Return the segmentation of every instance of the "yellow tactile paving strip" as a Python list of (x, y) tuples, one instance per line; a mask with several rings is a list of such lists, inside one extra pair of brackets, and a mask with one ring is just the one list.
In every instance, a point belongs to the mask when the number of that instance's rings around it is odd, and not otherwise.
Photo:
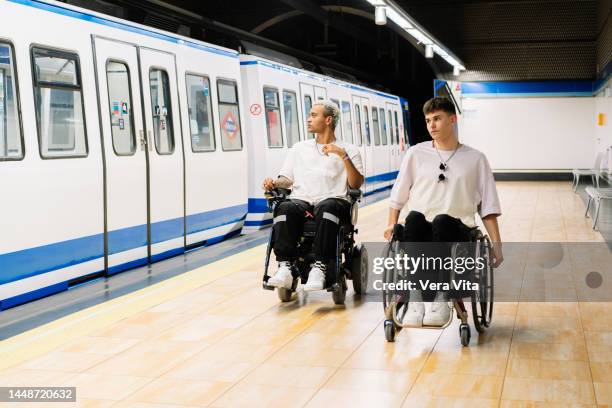
[[(334, 307), (330, 294), (321, 292), (281, 305), (274, 293), (262, 290), (260, 283), (265, 247), (260, 246), (111, 301), (86, 309), (0, 343), (0, 386), (77, 386), (78, 403), (64, 406), (162, 407), (193, 406), (233, 407), (276, 406), (396, 406), (543, 407), (612, 405), (612, 303), (500, 303), (496, 305), (493, 327), (480, 337), (474, 331), (470, 348), (460, 347), (457, 321), (444, 330), (411, 329), (400, 332), (395, 343), (386, 343), (381, 323), (383, 319), (381, 304), (360, 302), (349, 293), (345, 307)], [(583, 217), (584, 204), (570, 189), (569, 183), (498, 183), (504, 214), (501, 220), (502, 237), (507, 241), (602, 241)], [(380, 240), (386, 220), (386, 201), (363, 208), (360, 213), (359, 238), (365, 241)]]

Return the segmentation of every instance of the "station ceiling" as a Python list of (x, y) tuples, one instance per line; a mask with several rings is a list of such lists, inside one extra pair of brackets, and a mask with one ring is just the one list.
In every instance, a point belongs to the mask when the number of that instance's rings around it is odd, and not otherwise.
[(418, 106), (432, 95), (432, 78), (456, 79), (461, 81), (562, 80), (594, 79), (609, 71), (612, 54), (611, 0), (394, 0), (415, 20), (463, 61), (467, 69), (457, 77), (452, 76), (452, 67), (437, 56), (433, 59), (424, 58), (424, 49), (392, 23), (382, 27), (374, 24), (374, 8), (365, 0), (212, 0), (200, 1), (178, 0), (65, 0), (70, 3), (173, 32), (236, 49), (247, 50), (254, 44), (297, 58), (304, 68), (341, 77), (409, 97)]

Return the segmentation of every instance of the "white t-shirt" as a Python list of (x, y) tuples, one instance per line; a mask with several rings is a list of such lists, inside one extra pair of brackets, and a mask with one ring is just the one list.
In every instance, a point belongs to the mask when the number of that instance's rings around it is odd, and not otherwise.
[[(426, 141), (409, 148), (404, 157), (390, 197), (390, 208), (401, 210), (407, 202), (408, 209), (423, 213), (426, 219), (431, 222), (436, 215), (446, 214), (459, 219), (466, 225), (470, 227), (475, 227), (475, 213), (478, 212), (481, 218), (493, 214), (501, 215), (501, 209), (493, 175), (485, 155), (479, 151), (466, 145), (461, 145), (457, 152), (447, 164), (447, 168), (444, 172), (439, 169), (441, 161), (431, 141)], [(439, 151), (442, 157), (446, 162), (452, 153), (448, 151)], [(444, 181), (438, 182), (438, 177), (441, 172), (447, 177)]]
[[(315, 138), (297, 143), (291, 148), (279, 173), (293, 181), (291, 198), (306, 201), (314, 205), (327, 198), (334, 197), (347, 199), (348, 177), (344, 162), (337, 154), (331, 154), (325, 155), (321, 153), (323, 145), (316, 143)], [(351, 144), (336, 140), (334, 144), (346, 151), (356, 169), (363, 175), (364, 171), (361, 157), (358, 148)]]

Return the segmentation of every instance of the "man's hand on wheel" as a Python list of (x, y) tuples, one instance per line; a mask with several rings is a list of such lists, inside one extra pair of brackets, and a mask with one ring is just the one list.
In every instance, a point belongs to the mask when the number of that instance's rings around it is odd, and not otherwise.
[(270, 191), (274, 189), (276, 187), (274, 182), (273, 179), (269, 178), (265, 178), (263, 182), (262, 187), (264, 191)]
[(393, 225), (389, 225), (384, 231), (384, 238), (388, 241), (390, 241), (392, 237), (394, 227), (394, 223)]
[(492, 248), (491, 255), (492, 255), (491, 264), (493, 268), (497, 268), (500, 266), (504, 259), (503, 257), (502, 246), (501, 242), (492, 242), (492, 245), (491, 250)]

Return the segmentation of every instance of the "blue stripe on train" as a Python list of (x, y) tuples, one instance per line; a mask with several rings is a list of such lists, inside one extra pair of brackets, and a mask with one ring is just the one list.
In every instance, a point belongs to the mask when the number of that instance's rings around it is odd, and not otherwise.
[[(269, 211), (266, 199), (260, 198), (248, 198), (248, 212), (252, 214), (257, 213), (266, 213)], [(389, 172), (368, 177), (364, 180), (366, 184), (370, 184), (388, 181), (394, 181), (397, 177), (398, 171)], [(245, 221), (245, 226), (257, 226), (270, 224), (273, 221), (269, 220), (261, 221)], [(368, 191), (365, 195), (365, 197), (391, 187), (391, 185), (385, 185), (372, 191)]]
[[(3, 254), (0, 254), (0, 285), (29, 277), (75, 265), (103, 257), (104, 253), (103, 233)], [(243, 204), (187, 216), (188, 232), (192, 233), (206, 230), (241, 221), (246, 216), (247, 204)], [(140, 225), (109, 232), (109, 254), (114, 254), (141, 247), (146, 245), (146, 225)], [(183, 236), (183, 217), (152, 224), (152, 243), (154, 244)]]
[[(69, 281), (65, 281), (42, 288), (6, 299), (0, 300), (0, 311), (25, 303), (61, 292), (70, 288), (69, 285)], [(133, 268), (147, 263), (147, 258), (129, 262), (124, 264), (109, 268), (109, 272), (114, 273)], [(227, 234), (214, 237), (207, 240), (205, 245), (211, 245), (237, 234), (240, 230), (233, 230)], [(174, 254), (171, 250), (154, 256), (154, 260), (157, 257), (160, 259), (176, 255), (183, 252), (182, 248)]]
[(366, 177), (365, 179), (365, 183), (372, 183), (386, 181), (395, 180), (398, 174), (398, 171), (393, 171), (387, 173), (379, 174), (374, 176)]

